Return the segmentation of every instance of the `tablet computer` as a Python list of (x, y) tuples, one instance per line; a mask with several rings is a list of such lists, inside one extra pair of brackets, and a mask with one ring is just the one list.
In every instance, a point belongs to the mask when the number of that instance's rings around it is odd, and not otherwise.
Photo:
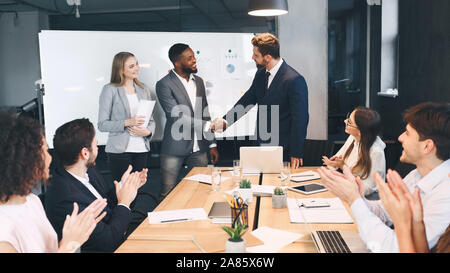
[(327, 190), (322, 184), (316, 183), (308, 183), (310, 184), (306, 184), (293, 187), (288, 187), (290, 190), (304, 194), (310, 195), (308, 194), (313, 194), (325, 191), (327, 191)]

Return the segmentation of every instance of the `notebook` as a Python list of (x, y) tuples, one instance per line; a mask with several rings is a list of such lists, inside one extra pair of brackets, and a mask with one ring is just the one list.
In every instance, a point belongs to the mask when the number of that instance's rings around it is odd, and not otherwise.
[(208, 215), (208, 218), (212, 219), (213, 218), (230, 218), (231, 220), (231, 210), (230, 205), (226, 202), (214, 202), (213, 206), (212, 206)]

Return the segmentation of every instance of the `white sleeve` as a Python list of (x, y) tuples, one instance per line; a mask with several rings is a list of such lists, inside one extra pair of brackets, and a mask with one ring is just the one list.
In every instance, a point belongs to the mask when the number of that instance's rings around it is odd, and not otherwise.
[[(369, 207), (367, 203), (362, 198), (358, 198), (350, 207), (358, 227), (359, 233), (367, 248), (373, 252), (392, 253), (398, 253), (399, 251), (397, 239), (394, 231), (383, 222)], [(373, 203), (374, 207), (378, 207), (377, 204)], [(380, 209), (375, 211), (380, 212)], [(384, 212), (380, 215), (386, 214)]]

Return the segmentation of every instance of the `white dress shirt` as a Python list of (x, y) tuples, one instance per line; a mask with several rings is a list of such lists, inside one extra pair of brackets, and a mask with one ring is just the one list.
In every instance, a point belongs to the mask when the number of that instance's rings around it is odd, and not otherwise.
[[(87, 173), (85, 175), (86, 178), (78, 176), (69, 171), (68, 172), (68, 173), (81, 182), (97, 199), (104, 199), (92, 185), (89, 181), (89, 177)], [(131, 209), (127, 206), (123, 204), (117, 204), (123, 206), (130, 210)], [(120, 189), (122, 185), (122, 180), (120, 183)]]
[[(450, 179), (448, 175), (450, 172), (450, 159), (437, 166), (423, 178), (416, 169), (409, 173), (403, 180), (412, 194), (419, 188), (423, 209), (423, 219), (426, 230), (426, 235), (430, 249), (434, 247), (437, 243), (441, 234), (445, 232), (450, 222)], [(359, 198), (350, 207), (359, 229), (360, 236), (370, 250), (374, 252), (399, 252), (398, 242), (394, 230), (388, 227), (392, 223), (380, 200), (376, 201), (370, 201)]]
[[(369, 175), (365, 180), (361, 180), (364, 190), (364, 195), (366, 196), (378, 190), (377, 189), (376, 183), (373, 177), (375, 172), (379, 173), (382, 178), (384, 179), (386, 171), (386, 162), (385, 157), (384, 150), (386, 146), (384, 142), (377, 135), (377, 137), (370, 149), (371, 169)], [(345, 164), (351, 169), (357, 164), (359, 157), (359, 144), (354, 137), (350, 135), (344, 144), (335, 156), (340, 156), (344, 157), (346, 152), (350, 146), (353, 142), (355, 143), (353, 148), (349, 156), (345, 160)], [(355, 176), (360, 176), (360, 174), (354, 173)]]
[[(179, 78), (186, 90), (190, 100), (193, 109), (195, 106), (197, 91), (195, 79), (194, 75), (192, 74), (189, 75), (189, 81), (179, 75), (173, 70), (174, 74)], [(198, 143), (198, 139), (197, 134), (194, 130), (194, 135), (193, 139), (194, 143), (193, 148), (193, 153), (194, 153), (200, 150)], [(210, 122), (207, 122), (204, 126), (203, 131), (208, 130), (209, 128)], [(211, 148), (218, 146), (214, 143), (209, 146)]]
[(277, 73), (283, 62), (283, 60), (281, 57), (280, 60), (271, 70), (265, 70), (270, 73), (268, 80), (268, 88), (269, 88), (273, 80)]
[[(133, 136), (131, 135), (126, 149), (125, 152), (137, 153), (141, 153), (148, 152), (148, 151), (145, 145), (145, 142), (143, 137)], [(138, 110), (139, 104), (139, 100), (136, 93), (134, 94), (126, 94), (128, 101), (130, 109), (130, 113), (132, 117), (136, 116)]]

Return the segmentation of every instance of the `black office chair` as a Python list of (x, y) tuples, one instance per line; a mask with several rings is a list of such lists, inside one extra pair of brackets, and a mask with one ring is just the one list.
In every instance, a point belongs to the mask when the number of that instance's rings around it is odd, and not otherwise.
[(328, 140), (314, 140), (306, 139), (304, 145), (304, 151), (303, 166), (322, 166), (323, 164), (322, 160), (322, 156), (329, 156), (330, 148), (330, 144)]

